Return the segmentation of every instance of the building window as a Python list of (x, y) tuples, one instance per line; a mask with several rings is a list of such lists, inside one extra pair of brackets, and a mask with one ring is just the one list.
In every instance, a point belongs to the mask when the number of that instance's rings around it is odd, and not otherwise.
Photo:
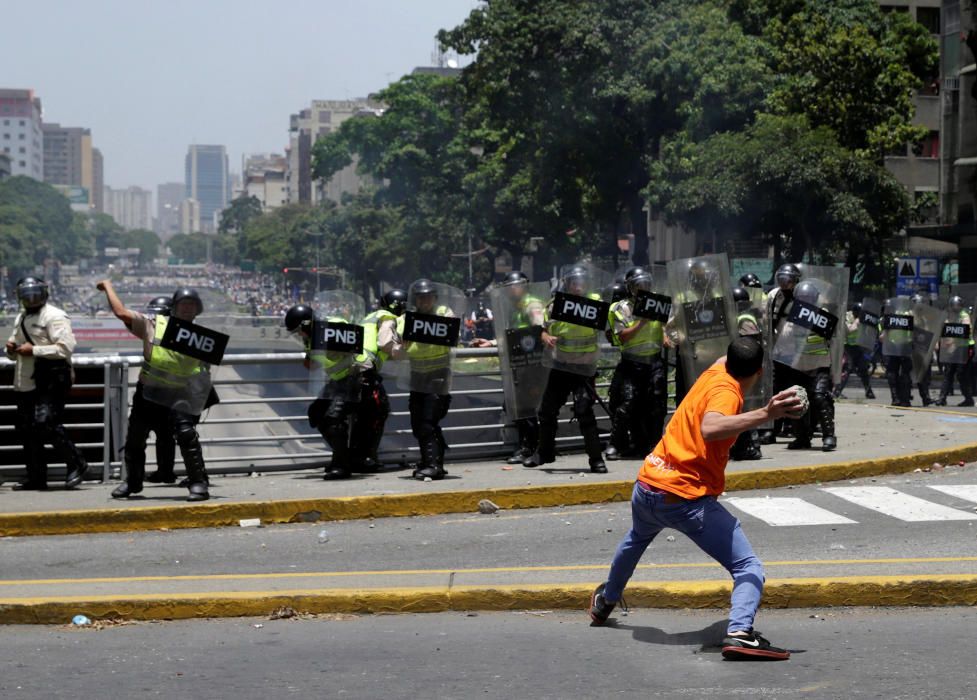
[(939, 131), (930, 131), (928, 135), (921, 140), (918, 144), (914, 145), (913, 150), (916, 156), (923, 158), (938, 158), (940, 154), (940, 136)]
[(23, 126), (27, 125), (26, 124), (25, 120), (19, 120), (19, 125), (23, 127)]
[(20, 147), (19, 149), (19, 153), (24, 154), (26, 153), (26, 148), (24, 147)]
[(331, 111), (320, 111), (319, 114), (319, 124), (331, 124)]
[(926, 29), (930, 34), (939, 35), (941, 31), (941, 11), (939, 7), (916, 7), (916, 21)]
[(22, 160), (19, 161), (19, 166), (22, 167), (26, 167), (26, 162)]
[(26, 136), (24, 133), (20, 133), (19, 136), (19, 140), (25, 140)]
[(5, 133), (3, 136), (5, 140), (9, 140), (10, 139), (10, 135), (9, 133)]

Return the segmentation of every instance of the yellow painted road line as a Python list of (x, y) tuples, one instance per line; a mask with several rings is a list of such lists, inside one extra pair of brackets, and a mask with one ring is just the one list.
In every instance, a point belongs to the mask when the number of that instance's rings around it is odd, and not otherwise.
[[(0, 586), (31, 586), (96, 583), (119, 583), (185, 581), (203, 581), (314, 578), (329, 578), (391, 576), (413, 576), (428, 575), (563, 572), (599, 571), (608, 569), (609, 563), (596, 564), (563, 565), (528, 567), (499, 567), (387, 570), (346, 571), (342, 572), (291, 572), (183, 575), (166, 576), (104, 577), (15, 580), (0, 580)], [(869, 565), (878, 564), (904, 564), (961, 563), (977, 562), (977, 557), (935, 557), (931, 558), (893, 558), (765, 561), (764, 567)], [(638, 564), (637, 569), (652, 570), (719, 568), (716, 562), (692, 562), (694, 563)]]

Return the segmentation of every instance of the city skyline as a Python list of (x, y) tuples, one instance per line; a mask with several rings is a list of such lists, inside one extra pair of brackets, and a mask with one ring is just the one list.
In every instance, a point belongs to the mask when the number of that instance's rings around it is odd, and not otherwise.
[[(135, 186), (154, 191), (159, 184), (182, 180), (188, 145), (225, 144), (231, 164), (238, 164), (247, 153), (284, 152), (289, 142), (289, 116), (316, 99), (356, 99), (377, 91), (420, 65), (431, 65), (437, 30), (458, 25), (479, 2), (475, 0), (417, 0), (408, 4), (391, 0), (371, 0), (340, 7), (304, 0), (292, 4), (287, 13), (255, 1), (195, 3), (180, 0), (161, 6), (138, 6), (119, 0), (105, 0), (79, 5), (62, 0), (43, 1), (3, 8), (8, 27), (45, 25), (45, 42), (38, 42), (31, 32), (10, 32), (0, 46), (3, 87), (32, 90), (43, 101), (43, 121), (88, 128), (104, 159), (104, 185), (116, 188)], [(181, 36), (208, 36), (205, 42), (192, 44)], [(282, 41), (289, 51), (264, 51)], [(210, 28), (203, 33), (187, 33), (187, 27)], [(76, 51), (83, 34), (86, 51)]]

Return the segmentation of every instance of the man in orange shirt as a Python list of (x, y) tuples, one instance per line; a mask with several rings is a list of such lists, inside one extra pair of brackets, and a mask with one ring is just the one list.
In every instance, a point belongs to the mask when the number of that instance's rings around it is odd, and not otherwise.
[(723, 642), (723, 657), (732, 659), (745, 658), (787, 659), (790, 652), (774, 647), (752, 628), (761, 597), (764, 579), (763, 567), (737, 521), (716, 499), (724, 491), (725, 471), (730, 449), (739, 434), (779, 418), (797, 418), (803, 411), (802, 402), (791, 389), (775, 395), (765, 407), (742, 414), (743, 397), (762, 376), (763, 348), (755, 338), (741, 337), (730, 343), (725, 359), (720, 359), (700, 376), (674, 413), (660, 442), (645, 460), (634, 488), (632, 502), (632, 527), (618, 547), (606, 583), (599, 585), (592, 596), (590, 614), (595, 626), (604, 624), (620, 598), (644, 551), (662, 529), (670, 527), (686, 534), (693, 542), (728, 570), (734, 581), (727, 635)]

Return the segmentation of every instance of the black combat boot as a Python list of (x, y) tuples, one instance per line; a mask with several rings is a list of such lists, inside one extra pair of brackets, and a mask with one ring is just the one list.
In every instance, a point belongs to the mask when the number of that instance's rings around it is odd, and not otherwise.
[(324, 438), (331, 448), (332, 454), (330, 463), (325, 469), (323, 480), (336, 480), (345, 479), (351, 477), (350, 462), (350, 452), (348, 444), (349, 434), (345, 421), (330, 421), (320, 427), (320, 431)]
[(554, 462), (555, 460), (555, 442), (557, 431), (557, 425), (555, 420), (553, 421), (541, 421), (539, 427), (539, 437), (538, 444), (535, 451), (528, 457), (522, 463), (524, 467), (531, 468)]
[(437, 480), (443, 479), (447, 472), (443, 468), (442, 461), (442, 449), (436, 437), (432, 437), (423, 441), (420, 445), (421, 461), (417, 468), (412, 473), (413, 478), (422, 481), (426, 479)]

